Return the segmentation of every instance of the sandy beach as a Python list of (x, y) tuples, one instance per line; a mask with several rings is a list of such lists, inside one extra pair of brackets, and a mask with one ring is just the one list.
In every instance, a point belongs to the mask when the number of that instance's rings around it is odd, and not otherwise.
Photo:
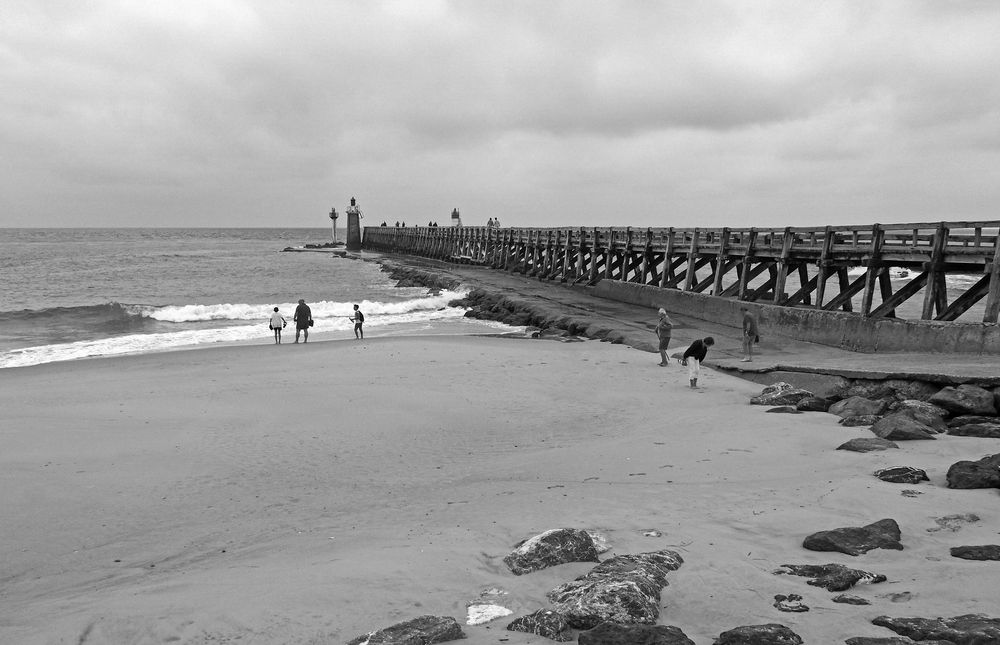
[[(900, 450), (864, 454), (834, 450), (847, 439), (871, 435), (866, 428), (841, 428), (829, 414), (776, 415), (747, 403), (761, 386), (708, 370), (693, 391), (681, 366), (657, 367), (658, 355), (598, 341), (568, 343), (481, 337), (414, 337), (209, 348), (0, 370), (3, 494), (0, 498), (0, 643), (342, 643), (369, 631), (424, 614), (449, 615), (465, 623), (466, 604), (488, 588), (502, 588), (513, 618), (547, 605), (544, 593), (592, 568), (581, 562), (514, 577), (501, 561), (518, 541), (550, 528), (591, 528), (607, 538), (611, 555), (674, 548), (686, 561), (664, 591), (659, 623), (678, 626), (699, 645), (738, 625), (785, 623), (811, 644), (839, 643), (849, 636), (892, 636), (869, 622), (876, 616), (949, 616), (977, 612), (996, 614), (997, 562), (968, 562), (950, 557), (949, 546), (998, 542), (997, 490), (949, 490), (943, 482), (950, 464), (997, 452), (997, 440), (957, 437), (903, 443)], [(903, 551), (876, 550), (859, 557), (807, 551), (800, 545), (808, 533), (892, 517), (902, 528)], [(883, 574), (889, 581), (851, 590), (873, 604), (857, 606), (831, 603), (832, 594), (797, 577), (773, 575), (779, 565), (834, 562)], [(466, 628), (467, 643), (544, 643), (550, 640), (504, 630), (509, 618)], [(870, 475), (877, 468), (902, 465), (924, 468), (932, 479), (920, 485), (888, 484)], [(782, 613), (772, 606), (775, 593), (801, 595), (809, 613)], [(935, 518), (973, 512), (983, 521), (942, 531)]]

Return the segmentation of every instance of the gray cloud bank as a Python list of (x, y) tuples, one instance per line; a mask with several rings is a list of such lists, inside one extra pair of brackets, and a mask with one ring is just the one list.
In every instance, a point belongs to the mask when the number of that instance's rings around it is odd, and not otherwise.
[(992, 2), (695, 2), (525, 1), (273, 2), (262, 0), (174, 0), (170, 2), (12, 1), (0, 13), (0, 153), (0, 226), (326, 226), (330, 206), (341, 208), (356, 194), (371, 223), (445, 221), (454, 206), (470, 224), (498, 216), (504, 225), (758, 226), (1000, 219), (1000, 4)]

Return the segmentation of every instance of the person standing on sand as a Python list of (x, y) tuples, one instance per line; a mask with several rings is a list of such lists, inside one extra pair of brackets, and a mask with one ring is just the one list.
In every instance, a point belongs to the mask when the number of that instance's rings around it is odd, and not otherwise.
[(743, 314), (742, 323), (742, 347), (744, 355), (740, 362), (752, 362), (753, 345), (759, 341), (759, 331), (756, 319), (746, 306), (742, 306), (740, 310)]
[(672, 331), (672, 322), (664, 308), (659, 308), (659, 320), (656, 328), (656, 332), (659, 342), (658, 348), (661, 356), (661, 361), (658, 366), (667, 366), (669, 362), (667, 355), (667, 351), (671, 337)]
[(299, 339), (300, 331), (304, 333), (304, 342), (308, 342), (309, 328), (313, 323), (310, 306), (306, 305), (304, 299), (300, 299), (294, 315), (293, 319), (296, 324), (296, 336), (295, 343), (299, 343)]
[(689, 382), (691, 388), (697, 388), (697, 381), (700, 374), (700, 365), (707, 355), (708, 348), (714, 344), (714, 338), (710, 337), (705, 337), (707, 338), (695, 340), (683, 354), (682, 364), (688, 367)]
[(275, 344), (281, 344), (281, 332), (284, 326), (287, 324), (285, 320), (281, 315), (278, 307), (274, 307), (272, 316), (271, 314), (269, 325), (274, 334)]
[(363, 331), (364, 315), (360, 310), (358, 304), (353, 304), (354, 315), (349, 319), (355, 323), (354, 330), (357, 339), (364, 339)]

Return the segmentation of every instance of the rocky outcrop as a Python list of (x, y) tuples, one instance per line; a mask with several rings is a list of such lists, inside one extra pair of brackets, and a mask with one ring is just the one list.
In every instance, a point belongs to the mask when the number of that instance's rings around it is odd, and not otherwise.
[(877, 437), (893, 441), (924, 440), (935, 439), (936, 432), (932, 427), (922, 423), (906, 413), (893, 413), (883, 418), (872, 425), (871, 430)]
[(926, 401), (940, 389), (940, 387), (923, 381), (913, 381), (901, 379), (874, 380), (868, 379), (855, 379), (843, 385), (831, 393), (838, 398), (848, 398), (852, 396), (859, 396), (870, 399), (879, 399), (894, 402), (910, 399), (915, 400)]
[(803, 640), (788, 627), (780, 624), (772, 623), (760, 625), (743, 626), (732, 629), (722, 633), (713, 643), (713, 645), (803, 645)]
[(750, 403), (754, 405), (782, 406), (787, 405), (795, 406), (801, 400), (808, 397), (812, 397), (813, 393), (807, 390), (797, 388), (790, 384), (785, 382), (778, 382), (763, 388), (761, 394), (750, 399)]
[(774, 574), (787, 574), (814, 578), (806, 582), (810, 585), (817, 586), (832, 591), (844, 591), (858, 584), (874, 584), (886, 581), (886, 576), (856, 569), (852, 569), (840, 564), (810, 565), (801, 565), (783, 564)]
[(903, 546), (900, 542), (901, 533), (898, 525), (895, 520), (887, 518), (862, 527), (848, 527), (818, 532), (810, 535), (803, 541), (803, 547), (810, 550), (819, 551), (834, 551), (856, 556), (877, 548), (897, 550), (902, 550)]
[(960, 546), (951, 548), (950, 553), (953, 557), (970, 560), (978, 560), (982, 561), (989, 560), (997, 561), (1000, 560), (1000, 545), (981, 545), (977, 546)]
[(517, 618), (505, 627), (509, 631), (513, 631), (534, 634), (558, 642), (568, 642), (573, 640), (573, 635), (568, 622), (564, 616), (558, 612), (547, 609), (539, 609), (531, 614)]
[(890, 449), (899, 449), (898, 444), (888, 440), (876, 437), (860, 437), (848, 441), (837, 447), (837, 450), (844, 450), (862, 452), (880, 451)]
[(602, 622), (609, 622), (625, 624), (654, 624), (659, 614), (660, 591), (667, 585), (667, 574), (679, 568), (683, 562), (681, 556), (674, 551), (664, 550), (632, 555), (620, 555), (603, 562), (575, 580), (555, 588), (547, 594), (555, 610), (565, 615), (571, 626), (580, 629), (590, 629)]
[(959, 461), (952, 465), (947, 472), (946, 478), (948, 488), (959, 489), (1000, 488), (1000, 453), (984, 457), (977, 461)]
[(886, 616), (880, 616), (872, 620), (873, 624), (887, 628), (899, 634), (921, 642), (932, 640), (950, 641), (956, 645), (985, 645), (1000, 643), (1000, 618), (994, 618), (979, 614), (968, 614), (949, 618), (893, 618)]
[(929, 399), (930, 402), (947, 410), (954, 415), (984, 415), (995, 416), (997, 412), (993, 392), (974, 385), (963, 384), (956, 387), (949, 386), (943, 388)]
[(348, 645), (428, 645), (466, 638), (466, 636), (455, 618), (425, 615), (360, 636), (348, 642)]
[(888, 405), (885, 401), (865, 398), (860, 396), (853, 396), (834, 403), (829, 407), (828, 412), (834, 414), (843, 418), (866, 415), (881, 415), (888, 409)]
[(858, 415), (856, 416), (850, 416), (841, 418), (838, 424), (848, 427), (863, 427), (872, 426), (883, 418), (881, 415)]
[(873, 475), (883, 481), (893, 483), (916, 484), (925, 481), (929, 481), (929, 478), (924, 470), (907, 466), (902, 466), (876, 470)]
[(680, 629), (674, 626), (660, 625), (647, 625), (639, 624), (625, 625), (605, 622), (598, 625), (592, 629), (580, 633), (578, 640), (579, 645), (696, 645)]
[(584, 530), (568, 528), (550, 530), (518, 543), (512, 552), (503, 559), (514, 575), (521, 575), (549, 567), (570, 562), (598, 562), (598, 552), (590, 535)]
[(799, 400), (796, 404), (796, 408), (801, 411), (811, 411), (826, 412), (831, 404), (831, 403), (827, 398), (815, 396), (810, 396)]

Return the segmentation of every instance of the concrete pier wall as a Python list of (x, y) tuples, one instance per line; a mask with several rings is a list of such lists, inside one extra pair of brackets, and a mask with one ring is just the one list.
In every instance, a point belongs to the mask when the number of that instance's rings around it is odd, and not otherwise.
[(757, 316), (764, 338), (769, 333), (865, 353), (924, 350), (930, 348), (937, 352), (1000, 354), (1000, 327), (996, 324), (896, 320), (883, 318), (873, 319), (849, 313), (746, 302), (697, 293), (604, 279), (592, 288), (595, 296), (652, 308), (664, 307), (667, 311), (708, 321), (739, 327), (741, 319), (740, 308), (745, 306)]

